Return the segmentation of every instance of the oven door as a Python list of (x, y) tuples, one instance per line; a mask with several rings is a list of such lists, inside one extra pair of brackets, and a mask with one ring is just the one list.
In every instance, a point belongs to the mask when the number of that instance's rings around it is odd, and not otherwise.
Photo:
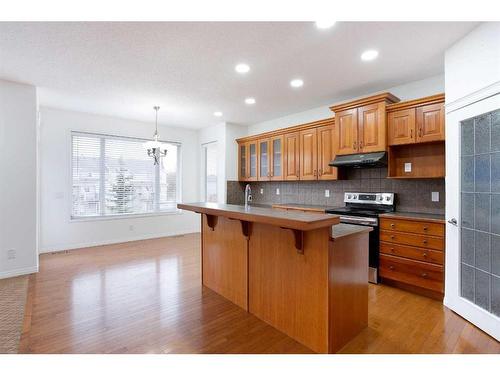
[(368, 278), (370, 283), (378, 284), (379, 253), (379, 235), (378, 218), (370, 217), (364, 217), (341, 215), (340, 220), (341, 223), (357, 225), (368, 226), (372, 227), (373, 229), (369, 234), (369, 269)]

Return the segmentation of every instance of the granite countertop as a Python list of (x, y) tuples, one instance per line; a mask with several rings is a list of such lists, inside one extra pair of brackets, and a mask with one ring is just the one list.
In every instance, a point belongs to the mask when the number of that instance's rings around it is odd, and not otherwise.
[(286, 228), (305, 231), (320, 228), (322, 228), (338, 224), (340, 220), (338, 215), (334, 215), (322, 213), (312, 213), (296, 211), (292, 210), (288, 211), (282, 210), (277, 210), (270, 207), (263, 207), (251, 206), (247, 207), (240, 205), (223, 204), (203, 202), (196, 202), (194, 203), (183, 203), (176, 205), (179, 209), (216, 216), (219, 216), (251, 222), (255, 222), (279, 226)]
[(437, 214), (420, 213), (408, 212), (399, 212), (394, 212), (382, 214), (381, 213), (380, 217), (391, 217), (395, 218), (406, 219), (426, 221), (433, 221), (443, 223), (445, 223), (445, 216)]
[(348, 224), (341, 224), (343, 223), (336, 225), (332, 226), (332, 229), (331, 238), (336, 239), (347, 236), (366, 232), (366, 233), (371, 232), (374, 228), (367, 226), (354, 225)]

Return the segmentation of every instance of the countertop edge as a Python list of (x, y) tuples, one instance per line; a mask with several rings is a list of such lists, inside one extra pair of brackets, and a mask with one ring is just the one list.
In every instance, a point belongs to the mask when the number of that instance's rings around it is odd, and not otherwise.
[[(417, 221), (432, 222), (444, 224), (446, 220), (444, 216), (436, 214), (415, 213), (397, 212), (392, 212), (386, 213), (379, 215), (380, 218), (391, 218), (405, 220)], [(441, 216), (443, 217), (431, 217), (433, 216)]]
[(346, 224), (341, 223), (332, 227), (332, 231), (330, 237), (333, 240), (354, 235), (372, 232), (374, 228), (367, 226), (362, 226), (358, 225)]
[[(298, 219), (282, 217), (278, 217), (271, 215), (267, 216), (264, 214), (257, 212), (244, 212), (221, 208), (213, 207), (205, 207), (195, 203), (178, 203), (177, 208), (198, 213), (202, 213), (210, 215), (219, 216), (251, 222), (268, 224), (282, 227), (288, 229), (292, 229), (304, 231), (312, 230), (337, 225), (340, 221), (339, 215), (331, 215), (318, 213), (318, 215), (323, 215), (326, 217), (315, 220), (309, 222)], [(269, 210), (273, 210), (271, 207)]]

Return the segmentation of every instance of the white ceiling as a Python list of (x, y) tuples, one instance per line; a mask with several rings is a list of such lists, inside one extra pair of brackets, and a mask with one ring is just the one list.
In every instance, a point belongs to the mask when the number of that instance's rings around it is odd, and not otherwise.
[[(318, 30), (312, 22), (268, 22), (228, 23), (214, 22), (184, 23), (172, 22), (150, 23), (0, 23), (0, 78), (38, 85), (40, 105), (147, 121), (154, 120), (153, 105), (160, 105), (160, 123), (191, 128), (200, 128), (222, 121), (212, 113), (220, 109), (224, 114), (221, 120), (243, 124), (251, 124), (331, 103), (331, 98), (366, 93), (444, 73), (444, 51), (478, 24), (474, 23), (451, 22), (342, 22), (327, 30)], [(369, 47), (380, 51), (379, 59), (369, 63), (360, 61), (360, 53)], [(240, 62), (247, 62), (252, 70), (244, 76), (235, 73), (234, 66)], [(305, 81), (303, 88), (296, 90), (290, 88), (289, 81), (297, 76)], [(252, 106), (244, 105), (244, 97), (253, 96), (258, 102)]]

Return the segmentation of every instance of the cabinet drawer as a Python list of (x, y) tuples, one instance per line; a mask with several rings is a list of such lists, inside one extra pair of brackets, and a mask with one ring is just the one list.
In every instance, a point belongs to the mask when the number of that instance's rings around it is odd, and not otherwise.
[(380, 242), (380, 253), (385, 254), (407, 258), (442, 265), (444, 256), (443, 252), (434, 250), (416, 247), (401, 245), (390, 243)]
[(402, 220), (398, 219), (386, 218), (381, 218), (380, 222), (380, 226), (382, 230), (392, 230), (396, 231), (413, 233), (444, 237), (445, 230), (445, 226), (443, 224), (437, 223), (417, 221)]
[(406, 233), (393, 232), (389, 231), (382, 230), (380, 233), (380, 241), (413, 246), (432, 249), (437, 250), (444, 250), (444, 239), (439, 237), (433, 237), (429, 236)]
[(381, 277), (397, 281), (435, 291), (439, 292), (443, 292), (443, 266), (430, 264), (412, 260), (405, 259), (388, 255), (381, 254), (379, 272)]

